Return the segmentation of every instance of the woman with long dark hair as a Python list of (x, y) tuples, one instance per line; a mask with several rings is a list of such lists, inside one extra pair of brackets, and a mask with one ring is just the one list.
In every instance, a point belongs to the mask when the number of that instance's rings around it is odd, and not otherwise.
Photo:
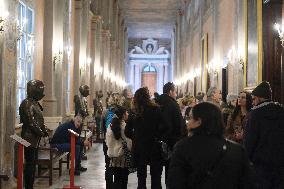
[(134, 98), (134, 108), (135, 116), (133, 116), (131, 120), (128, 121), (125, 132), (126, 136), (132, 137), (133, 141), (133, 149), (134, 161), (137, 168), (138, 185), (138, 189), (146, 189), (147, 165), (150, 165), (151, 181), (151, 189), (161, 189), (162, 161), (161, 149), (160, 142), (162, 137), (163, 129), (159, 126), (164, 126), (163, 121), (160, 110), (159, 106), (152, 101), (147, 87), (138, 89), (135, 93)]
[(250, 93), (245, 91), (241, 91), (243, 92), (240, 92), (237, 101), (236, 106), (232, 114), (228, 116), (227, 124), (225, 132), (225, 137), (236, 142), (241, 143), (242, 143), (243, 135), (244, 128), (246, 123), (248, 114), (251, 110), (252, 106), (252, 98)]
[(132, 141), (126, 137), (124, 133), (126, 124), (125, 122), (128, 118), (128, 114), (127, 109), (117, 105), (114, 116), (110, 125), (106, 133), (106, 144), (108, 148), (107, 150), (107, 154), (110, 159), (109, 165), (106, 169), (107, 174), (111, 174), (112, 182), (107, 184), (109, 188), (122, 189), (126, 189), (127, 187), (129, 170), (130, 166), (128, 156), (130, 152), (132, 145)]
[(224, 130), (222, 114), (219, 108), (214, 104), (206, 102), (203, 102), (194, 106), (191, 111), (188, 125), (188, 129), (191, 131), (192, 135), (182, 140), (176, 144), (171, 160), (168, 179), (168, 189), (176, 189), (217, 188), (231, 188), (238, 189), (249, 188), (248, 184), (249, 176), (249, 162), (246, 153), (242, 146), (231, 142), (224, 139), (223, 134)]

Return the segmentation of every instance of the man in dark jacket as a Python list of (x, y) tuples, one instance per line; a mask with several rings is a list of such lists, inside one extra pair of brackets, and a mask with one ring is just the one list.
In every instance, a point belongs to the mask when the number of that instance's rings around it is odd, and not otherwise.
[[(58, 149), (60, 151), (66, 152), (70, 152), (71, 148), (71, 139), (70, 132), (67, 130), (70, 129), (78, 133), (80, 133), (80, 127), (82, 122), (82, 118), (80, 116), (76, 116), (73, 120), (60, 125), (56, 130), (52, 138), (51, 142), (51, 146)], [(76, 142), (75, 151), (75, 175), (80, 175), (80, 171), (83, 172), (87, 170), (88, 169), (81, 166), (81, 161), (83, 145), (84, 145), (80, 138), (77, 138)]]
[(247, 151), (250, 159), (254, 165), (255, 171), (257, 175), (255, 183), (262, 189), (277, 189), (284, 188), (284, 109), (282, 105), (276, 103), (271, 100), (272, 92), (270, 86), (268, 82), (264, 81), (255, 88), (252, 92), (253, 103), (254, 107), (253, 107), (248, 119), (245, 129), (244, 144)]
[[(184, 136), (186, 136), (186, 130), (185, 121), (183, 120), (181, 112), (178, 104), (176, 101), (176, 95), (177, 97), (175, 86), (173, 83), (169, 82), (164, 85), (163, 90), (163, 94), (158, 97), (157, 101), (161, 108), (164, 120), (168, 124), (167, 127), (167, 131), (165, 136), (164, 139), (167, 144), (170, 151), (172, 151), (173, 147), (176, 143), (178, 141)], [(165, 175), (167, 181), (168, 169), (170, 160), (165, 161)]]

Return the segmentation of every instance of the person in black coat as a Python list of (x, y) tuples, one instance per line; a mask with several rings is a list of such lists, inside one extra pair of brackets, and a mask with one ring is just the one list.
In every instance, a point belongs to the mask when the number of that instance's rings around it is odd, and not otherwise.
[(167, 129), (162, 129), (165, 125), (164, 121), (163, 121), (160, 109), (158, 105), (151, 101), (149, 92), (147, 88), (140, 88), (135, 92), (134, 99), (135, 115), (132, 115), (126, 126), (125, 131), (125, 135), (133, 140), (133, 150), (134, 163), (137, 167), (138, 189), (146, 189), (147, 165), (150, 165), (151, 183), (151, 189), (161, 189), (162, 161), (161, 147), (160, 143), (163, 133)]
[(272, 93), (270, 86), (268, 82), (265, 81), (260, 84), (252, 91), (253, 107), (248, 119), (245, 129), (244, 142), (245, 147), (248, 153), (249, 157), (252, 162), (254, 166), (255, 172), (257, 173), (255, 182), (258, 186), (258, 188), (265, 189), (280, 189), (284, 188), (284, 107), (281, 105), (272, 101), (271, 99)]
[[(164, 142), (168, 145), (169, 151), (172, 151), (173, 147), (176, 143), (178, 141), (187, 134), (186, 128), (185, 121), (182, 116), (178, 103), (176, 101), (176, 89), (174, 84), (170, 82), (169, 82), (164, 85), (163, 90), (163, 94), (158, 97), (157, 101), (161, 108), (163, 116), (168, 125), (166, 133), (165, 132)], [(167, 180), (169, 161), (171, 160), (168, 160), (164, 162), (165, 166), (165, 179)]]
[(206, 102), (203, 102), (193, 107), (190, 113), (190, 117), (188, 125), (192, 136), (185, 138), (177, 143), (174, 149), (170, 164), (167, 186), (170, 189), (197, 189), (195, 188), (214, 189), (224, 188), (231, 189), (236, 189), (251, 188), (250, 183), (250, 167), (247, 155), (243, 147), (231, 141), (225, 140), (223, 136), (224, 127), (222, 115), (220, 109), (214, 104)]

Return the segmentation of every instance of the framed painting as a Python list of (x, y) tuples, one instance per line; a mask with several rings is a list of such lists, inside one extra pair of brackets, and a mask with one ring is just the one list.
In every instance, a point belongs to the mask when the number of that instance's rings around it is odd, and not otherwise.
[(250, 90), (254, 88), (259, 83), (262, 81), (262, 1), (258, 0), (244, 0), (244, 7), (245, 43), (245, 50), (244, 73), (244, 86), (246, 90)]
[(201, 72), (200, 79), (201, 87), (201, 91), (206, 92), (208, 88), (208, 85), (210, 88), (210, 81), (208, 84), (208, 72), (206, 67), (208, 59), (208, 35), (207, 33), (202, 37), (201, 42), (201, 58), (200, 56), (201, 63), (200, 68)]

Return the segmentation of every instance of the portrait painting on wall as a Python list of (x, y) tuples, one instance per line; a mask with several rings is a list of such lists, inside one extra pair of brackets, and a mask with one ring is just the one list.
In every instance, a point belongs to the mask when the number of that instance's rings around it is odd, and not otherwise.
[[(247, 80), (246, 87), (253, 87), (257, 85), (258, 79), (258, 40), (257, 11), (257, 0), (250, 0), (248, 1), (247, 2), (247, 49), (247, 54), (246, 75)], [(247, 74), (249, 73), (255, 73), (253, 74)]]
[(207, 91), (208, 86), (210, 86), (210, 81), (208, 84), (208, 72), (206, 68), (207, 61), (208, 45), (208, 34), (206, 33), (203, 37), (201, 41), (201, 72), (201, 77), (200, 75), (201, 83), (201, 90), (205, 92)]

